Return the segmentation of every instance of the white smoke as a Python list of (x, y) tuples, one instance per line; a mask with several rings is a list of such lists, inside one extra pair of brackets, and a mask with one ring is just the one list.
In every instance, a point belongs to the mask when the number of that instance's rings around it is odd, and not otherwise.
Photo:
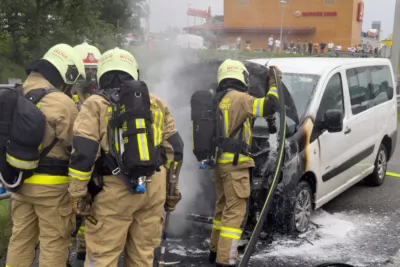
[[(204, 193), (202, 187), (202, 182), (206, 179), (210, 180), (209, 172), (204, 170), (199, 170), (199, 164), (193, 154), (192, 149), (192, 129), (190, 116), (191, 112), (190, 107), (190, 98), (192, 94), (192, 90), (186, 90), (189, 88), (179, 88), (176, 73), (184, 68), (187, 64), (185, 57), (179, 50), (167, 45), (161, 45), (153, 44), (151, 50), (145, 52), (143, 47), (138, 51), (132, 51), (137, 60), (140, 68), (141, 79), (146, 82), (150, 91), (160, 97), (167, 103), (172, 115), (175, 119), (175, 124), (184, 142), (184, 158), (179, 180), (179, 187), (183, 197), (176, 210), (172, 213), (169, 231), (173, 234), (180, 234), (184, 232), (190, 224), (185, 220), (184, 215), (189, 212), (198, 212), (205, 203), (202, 198), (207, 198), (208, 194)], [(178, 77), (178, 79), (184, 79), (189, 77)], [(214, 194), (214, 192), (209, 193)]]

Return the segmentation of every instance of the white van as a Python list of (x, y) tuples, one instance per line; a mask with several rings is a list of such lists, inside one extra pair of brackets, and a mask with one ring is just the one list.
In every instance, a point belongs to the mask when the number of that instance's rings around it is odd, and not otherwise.
[[(282, 184), (276, 197), (275, 218), (282, 218), (289, 230), (306, 231), (312, 210), (320, 207), (363, 179), (368, 185), (379, 186), (384, 183), (387, 164), (395, 149), (397, 134), (397, 100), (392, 66), (389, 60), (377, 58), (278, 58), (274, 59), (255, 59), (250, 62), (268, 66), (277, 65), (283, 73), (282, 80), (290, 92), (296, 106), (300, 122), (296, 125), (288, 119), (288, 134), (286, 138), (286, 153)], [(255, 129), (258, 123), (256, 119)]]

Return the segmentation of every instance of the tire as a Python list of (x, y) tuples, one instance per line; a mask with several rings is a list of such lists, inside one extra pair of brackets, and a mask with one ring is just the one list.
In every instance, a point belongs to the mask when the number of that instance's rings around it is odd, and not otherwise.
[(388, 155), (386, 147), (382, 144), (381, 144), (379, 148), (375, 162), (375, 167), (373, 173), (372, 173), (364, 179), (365, 184), (369, 186), (376, 186), (374, 187), (380, 186), (383, 184), (386, 178), (387, 163)]
[[(291, 214), (288, 216), (289, 220), (289, 228), (290, 232), (295, 233), (300, 233), (305, 232), (308, 228), (310, 224), (310, 220), (312, 212), (312, 197), (313, 195), (311, 187), (307, 181), (300, 181), (297, 186), (295, 192), (296, 192), (295, 196), (295, 200)], [(299, 221), (303, 219), (305, 221)]]

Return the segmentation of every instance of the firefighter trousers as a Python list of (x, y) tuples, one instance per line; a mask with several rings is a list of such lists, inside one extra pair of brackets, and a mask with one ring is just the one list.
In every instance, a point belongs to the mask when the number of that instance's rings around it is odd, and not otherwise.
[(217, 167), (215, 175), (215, 179), (216, 197), (217, 197), (213, 227), (211, 235), (210, 250), (217, 253), (217, 257), (216, 262), (225, 265), (233, 265), (237, 264), (238, 254), (237, 250), (246, 219), (247, 211), (247, 200), (250, 195), (250, 181), (249, 168), (241, 168), (238, 166), (229, 165), (231, 166)]
[(85, 233), (85, 218), (81, 218), (81, 222), (78, 229), (79, 229), (76, 236), (76, 245), (77, 259), (80, 260), (84, 260), (85, 254), (86, 256), (86, 252)]
[(122, 180), (114, 176), (104, 176), (104, 186), (102, 191), (95, 197), (91, 210), (93, 216), (99, 222), (95, 225), (87, 221), (85, 230), (86, 252), (85, 267), (117, 267), (120, 254), (124, 251), (125, 253), (124, 262), (126, 267), (152, 267), (154, 258), (154, 249), (160, 245), (161, 240), (163, 217), (162, 217), (166, 194), (166, 171), (164, 167), (160, 167), (161, 171), (154, 174), (151, 178), (151, 182), (147, 184), (147, 191), (143, 194), (131, 194), (127, 189)]
[(71, 235), (75, 228), (75, 217), (72, 210), (71, 201), (68, 190), (68, 184), (51, 185), (23, 184), (19, 193), (12, 193), (12, 219), (13, 223), (12, 234), (8, 248), (6, 263), (8, 267), (28, 267), (32, 265), (35, 257), (35, 249), (40, 242), (40, 248), (39, 265), (42, 267), (65, 267), (67, 263), (69, 255), (69, 247), (71, 240)]

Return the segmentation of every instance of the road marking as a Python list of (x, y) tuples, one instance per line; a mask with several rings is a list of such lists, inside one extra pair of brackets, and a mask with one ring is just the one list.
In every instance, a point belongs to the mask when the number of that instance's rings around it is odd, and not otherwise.
[(389, 176), (397, 178), (400, 178), (400, 174), (398, 173), (390, 172), (386, 172), (386, 175)]

